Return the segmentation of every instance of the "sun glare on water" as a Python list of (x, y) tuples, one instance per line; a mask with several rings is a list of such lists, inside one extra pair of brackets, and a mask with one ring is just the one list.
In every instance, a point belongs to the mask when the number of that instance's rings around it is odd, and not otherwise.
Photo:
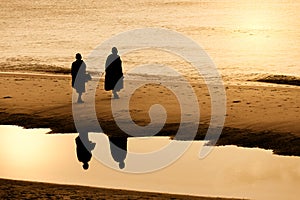
[(262, 1), (252, 1), (250, 2), (244, 3), (237, 6), (238, 13), (236, 17), (236, 25), (240, 27), (241, 28), (253, 30), (262, 30), (275, 28), (278, 24), (278, 22), (280, 14), (279, 9), (277, 13), (277, 11), (269, 8), (269, 4)]
[[(4, 138), (6, 147), (3, 148), (7, 150), (7, 151), (1, 153), (9, 154), (10, 159), (12, 163), (26, 163), (26, 165), (34, 165), (36, 160), (38, 160), (45, 156), (45, 151), (44, 140), (42, 140), (43, 134), (44, 134), (50, 131), (51, 130), (43, 129), (23, 129), (20, 127), (10, 127), (10, 129), (5, 127), (2, 127), (2, 131), (10, 132), (9, 133), (9, 137)], [(31, 156), (34, 155), (36, 156)]]

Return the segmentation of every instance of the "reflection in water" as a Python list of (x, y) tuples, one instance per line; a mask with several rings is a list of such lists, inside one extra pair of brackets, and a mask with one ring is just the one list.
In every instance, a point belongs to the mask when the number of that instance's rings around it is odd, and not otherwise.
[[(145, 191), (152, 191), (207, 196), (230, 197), (253, 199), (293, 199), (298, 200), (300, 195), (300, 158), (284, 156), (273, 155), (271, 151), (267, 151), (255, 148), (241, 148), (234, 146), (215, 147), (212, 153), (204, 159), (198, 159), (198, 153), (204, 142), (195, 141), (182, 157), (170, 166), (152, 173), (140, 174), (131, 174), (123, 172), (132, 165), (142, 165), (129, 153), (144, 153), (153, 151), (166, 145), (171, 141), (166, 137), (128, 138), (127, 154), (125, 161), (126, 165), (124, 170), (119, 170), (110, 168), (93, 158), (89, 162), (89, 169), (84, 172), (80, 166), (75, 152), (76, 146), (74, 139), (79, 135), (75, 134), (45, 134), (50, 129), (39, 129), (29, 130), (11, 126), (0, 126), (0, 177), (4, 178), (55, 183), (92, 186)], [(112, 164), (116, 164), (111, 153), (109, 138), (105, 134), (91, 133), (85, 138), (93, 142), (97, 140), (97, 144), (92, 151), (94, 155), (100, 151)], [(183, 141), (177, 141), (176, 144), (181, 145)]]
[(122, 169), (125, 167), (125, 161), (127, 154), (127, 138), (121, 137), (109, 137), (110, 147), (111, 154), (114, 160), (119, 164), (119, 168)]
[(78, 135), (75, 140), (76, 146), (76, 150), (78, 161), (83, 163), (83, 169), (87, 170), (89, 168), (89, 164), (88, 163), (91, 159), (92, 155), (91, 151), (95, 148), (96, 143), (91, 142), (88, 137), (88, 133), (86, 132), (81, 132), (83, 133), (79, 133), (79, 137)]
[[(88, 132), (82, 132), (75, 138), (76, 148), (76, 152), (77, 158), (79, 162), (83, 163), (82, 167), (86, 171), (89, 167), (89, 163), (91, 160), (92, 156), (92, 152), (95, 148), (96, 144), (95, 142), (90, 141)], [(125, 167), (125, 161), (127, 154), (127, 137), (114, 137), (110, 136), (108, 137), (109, 141), (110, 153), (114, 161), (118, 163), (119, 168), (122, 169)], [(101, 148), (100, 146), (100, 150), (101, 152)]]

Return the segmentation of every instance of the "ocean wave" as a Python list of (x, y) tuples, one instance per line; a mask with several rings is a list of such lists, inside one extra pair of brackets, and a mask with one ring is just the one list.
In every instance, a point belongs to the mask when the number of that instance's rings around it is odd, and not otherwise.
[[(206, 84), (213, 83), (218, 77), (213, 76), (209, 76), (205, 74), (200, 74), (194, 70), (184, 68), (180, 68), (177, 73), (170, 73), (159, 68), (153, 68), (153, 67), (148, 70), (138, 71), (133, 72), (124, 69), (124, 75), (126, 80), (140, 80), (168, 82), (194, 82), (202, 84)], [(220, 72), (224, 84), (241, 85), (245, 84), (246, 85), (250, 84), (259, 85), (263, 84), (267, 86), (267, 83), (272, 83), (284, 85), (296, 86), (300, 86), (300, 77), (295, 76), (291, 75), (277, 75), (257, 72), (253, 73), (249, 72), (247, 73), (243, 72), (232, 69), (222, 69)], [(70, 74), (70, 67), (64, 67), (57, 65), (46, 59), (35, 58), (26, 56), (21, 56), (19, 57), (14, 57), (6, 58), (4, 62), (0, 62), (0, 72), (12, 72), (48, 74)], [(89, 73), (93, 76), (98, 76), (103, 77), (104, 73), (104, 69), (101, 71), (93, 69), (88, 69), (88, 73)], [(234, 74), (232, 71), (234, 70)]]

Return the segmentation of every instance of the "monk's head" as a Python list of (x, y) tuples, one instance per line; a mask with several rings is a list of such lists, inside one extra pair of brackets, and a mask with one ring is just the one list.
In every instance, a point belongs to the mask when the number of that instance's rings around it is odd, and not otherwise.
[(120, 161), (122, 162), (119, 162), (119, 168), (122, 169), (126, 166), (125, 165), (124, 161)]
[(86, 162), (84, 163), (83, 164), (83, 169), (86, 170), (89, 168), (89, 164)]
[(81, 54), (79, 53), (77, 53), (75, 57), (77, 60), (81, 60), (82, 58)]
[(112, 54), (116, 54), (114, 55), (118, 54), (118, 51), (116, 47), (113, 47), (112, 50)]

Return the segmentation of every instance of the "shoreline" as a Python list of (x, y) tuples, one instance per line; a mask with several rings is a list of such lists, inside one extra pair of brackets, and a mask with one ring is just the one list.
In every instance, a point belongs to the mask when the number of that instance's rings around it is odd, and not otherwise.
[[(235, 145), (245, 147), (257, 147), (265, 149), (272, 149), (275, 154), (300, 156), (300, 127), (299, 123), (300, 116), (299, 97), (299, 88), (291, 88), (252, 86), (225, 86), (227, 95), (227, 110), (225, 126), (217, 145)], [(72, 104), (72, 90), (70, 86), (70, 76), (50, 76), (26, 74), (0, 74), (0, 87), (2, 87), (0, 94), (0, 125), (18, 125), (27, 128), (50, 128), (52, 133), (76, 133), (72, 112), (72, 106), (76, 106), (80, 109), (85, 109), (85, 104), (80, 105)], [(165, 107), (167, 114), (167, 119), (164, 128), (155, 136), (174, 136), (178, 129), (181, 115), (178, 102), (172, 98), (172, 93), (162, 86), (153, 84), (144, 86), (138, 89), (131, 97), (130, 110), (130, 114), (134, 122), (141, 126), (147, 125), (150, 121), (148, 111), (152, 104), (158, 103)], [(128, 136), (116, 125), (111, 112), (111, 96), (110, 92), (103, 91), (103, 82), (101, 79), (96, 95), (96, 111), (98, 119), (104, 132), (109, 135), (120, 136)], [(193, 88), (199, 99), (200, 115), (200, 122), (196, 139), (199, 140), (204, 139), (210, 119), (211, 98), (205, 85), (197, 84), (192, 84)], [(87, 119), (85, 126), (89, 127), (91, 132), (100, 132), (99, 128), (95, 125), (95, 121)], [(184, 93), (185, 89), (180, 85), (177, 85)], [(190, 124), (185, 123), (187, 133)], [(132, 87), (129, 81), (125, 87)], [(121, 99), (117, 101), (123, 102), (121, 90)]]
[(80, 199), (87, 198), (96, 199), (100, 198), (109, 199), (141, 198), (154, 199), (184, 199), (211, 200), (234, 199), (232, 198), (207, 197), (187, 195), (152, 192), (138, 191), (130, 190), (107, 188), (94, 187), (77, 185), (62, 184), (39, 182), (32, 181), (16, 180), (6, 179), (0, 178), (1, 187), (0, 198), (3, 199), (44, 198), (54, 198), (58, 199), (63, 197), (65, 198)]
[[(229, 84), (229, 82), (224, 82), (224, 85), (233, 86), (250, 86), (246, 84), (248, 83), (256, 83), (258, 84), (253, 86), (262, 87), (268, 87), (275, 86), (282, 87), (289, 86), (294, 88), (298, 88), (299, 85), (300, 87), (300, 77), (298, 77), (290, 75), (274, 75), (270, 74), (272, 75), (266, 75), (262, 78), (257, 78), (245, 80), (243, 82), (247, 83), (242, 85), (238, 82), (237, 82), (233, 84)], [(52, 73), (48, 72), (38, 73), (41, 71), (14, 71), (16, 72), (10, 71), (0, 71), (0, 75), (12, 75), (37, 76), (61, 77), (67, 77), (65, 78), (71, 77), (70, 73), (64, 73), (56, 72)], [(99, 72), (91, 71), (87, 73), (89, 73), (92, 75), (96, 73), (105, 73), (103, 72)], [(152, 77), (158, 77), (160, 76), (154, 75), (149, 75)], [(192, 80), (192, 83), (196, 83), (195, 80)], [(141, 74), (141, 76), (147, 75), (145, 74)], [(265, 85), (261, 85), (261, 83), (267, 84)], [(100, 77), (101, 80), (105, 77)], [(136, 79), (132, 79), (137, 81), (139, 81)], [(132, 74), (128, 75), (131, 76)]]
[(0, 71), (0, 75), (6, 75), (10, 76), (9, 75), (13, 76), (14, 75), (18, 75), (23, 76), (21, 75), (27, 76), (25, 75), (30, 76), (42, 76), (57, 77), (71, 77), (71, 75), (70, 74), (56, 73), (41, 73), (25, 72), (10, 72)]

